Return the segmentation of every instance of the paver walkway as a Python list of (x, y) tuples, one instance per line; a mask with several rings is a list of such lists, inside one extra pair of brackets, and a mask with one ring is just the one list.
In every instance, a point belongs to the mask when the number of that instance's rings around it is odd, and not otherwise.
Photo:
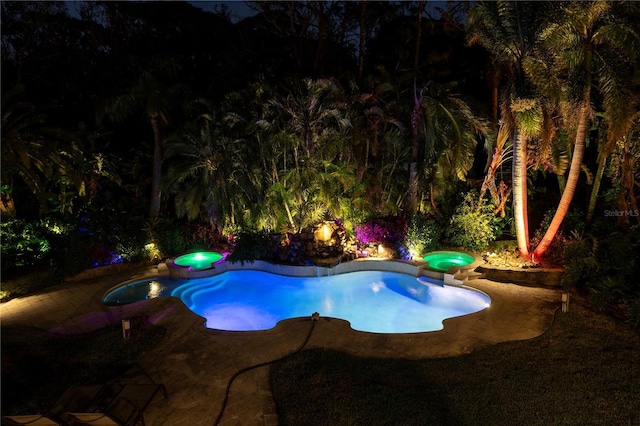
[[(74, 334), (91, 331), (140, 313), (148, 315), (151, 321), (168, 329), (165, 338), (139, 362), (156, 381), (165, 384), (169, 399), (158, 398), (145, 410), (146, 425), (213, 425), (221, 410), (228, 381), (238, 370), (279, 358), (298, 349), (308, 335), (312, 322), (311, 317), (282, 321), (272, 330), (256, 332), (229, 332), (206, 329), (202, 318), (192, 313), (180, 300), (173, 298), (159, 298), (120, 307), (104, 307), (100, 301), (110, 288), (125, 281), (159, 275), (156, 267), (138, 267), (123, 270), (113, 269), (103, 276), (82, 276), (33, 296), (15, 299), (0, 306), (0, 320), (3, 326), (31, 326), (57, 333)], [(482, 279), (474, 279), (467, 284), (486, 292), (493, 299), (490, 308), (475, 314), (446, 320), (443, 331), (395, 335), (357, 332), (351, 329), (346, 321), (320, 316), (306, 347), (326, 347), (361, 356), (404, 358), (427, 358), (459, 355), (500, 342), (533, 338), (548, 329), (561, 302), (561, 291), (496, 283)], [(241, 374), (233, 384), (220, 425), (277, 425), (277, 417), (268, 382), (268, 366)]]

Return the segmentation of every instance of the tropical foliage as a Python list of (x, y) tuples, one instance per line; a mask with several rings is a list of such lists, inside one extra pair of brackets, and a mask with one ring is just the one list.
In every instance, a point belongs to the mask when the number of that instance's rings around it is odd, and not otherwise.
[(596, 227), (595, 232), (575, 234), (565, 250), (566, 264), (565, 287), (586, 289), (593, 303), (599, 308), (619, 313), (621, 305), (628, 304), (629, 308), (622, 310), (636, 329), (640, 329), (640, 289), (635, 278), (640, 271), (640, 266), (637, 259), (640, 252), (640, 229), (637, 225), (632, 227), (626, 233), (601, 234)]
[[(541, 257), (553, 239), (569, 209), (582, 167), (582, 161), (587, 142), (588, 123), (592, 114), (592, 85), (597, 90), (607, 117), (611, 138), (616, 139), (622, 135), (635, 111), (633, 98), (626, 95), (627, 91), (621, 79), (630, 76), (628, 65), (637, 63), (640, 53), (640, 36), (634, 27), (637, 23), (627, 21), (627, 5), (598, 1), (583, 3), (571, 3), (560, 8), (539, 36), (551, 58), (550, 69), (561, 76), (560, 85), (566, 89), (561, 92), (560, 101), (565, 125), (575, 138), (566, 185), (554, 217), (547, 231), (533, 253), (533, 257)], [(579, 111), (576, 118), (573, 111)]]
[[(511, 223), (521, 255), (539, 260), (548, 254), (571, 206), (587, 211), (587, 222), (607, 221), (612, 230), (637, 223), (638, 171), (639, 5), (634, 2), (498, 2), (430, 6), (430, 2), (254, 2), (255, 15), (235, 22), (224, 8), (206, 12), (190, 2), (84, 2), (71, 5), (52, 2), (2, 2), (2, 166), (0, 207), (4, 216), (34, 224), (43, 218), (63, 225), (70, 232), (49, 240), (52, 253), (76, 256), (74, 271), (83, 265), (109, 261), (112, 254), (125, 260), (145, 258), (152, 243), (154, 256), (165, 256), (196, 245), (224, 247), (226, 238), (244, 231), (298, 233), (323, 221), (341, 219), (348, 234), (362, 241), (404, 243), (415, 251), (429, 250), (448, 237), (451, 243), (479, 249)], [(377, 217), (404, 221), (403, 236), (375, 229)], [(536, 227), (550, 208), (553, 212), (547, 228), (530, 238), (529, 226)]]

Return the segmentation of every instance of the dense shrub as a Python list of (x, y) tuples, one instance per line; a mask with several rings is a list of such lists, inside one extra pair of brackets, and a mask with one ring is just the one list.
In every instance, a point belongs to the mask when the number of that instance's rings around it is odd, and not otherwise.
[(154, 240), (163, 257), (177, 256), (185, 252), (187, 247), (184, 236), (178, 227), (174, 226), (168, 226), (158, 229), (154, 234)]
[[(564, 252), (566, 247), (569, 243), (570, 235), (574, 233), (579, 233), (583, 232), (585, 227), (584, 222), (584, 215), (581, 211), (575, 210), (570, 210), (567, 214), (555, 236), (551, 243), (546, 250), (544, 254), (544, 262), (553, 265), (563, 265), (565, 256)], [(540, 225), (536, 230), (530, 244), (531, 247), (536, 247), (542, 239), (548, 228), (552, 220), (556, 210), (553, 209), (546, 212), (542, 220)]]
[(145, 229), (151, 242), (155, 243), (161, 257), (177, 256), (185, 252), (187, 247), (185, 237), (179, 227), (173, 221), (158, 217), (147, 220)]
[(2, 272), (21, 266), (32, 266), (46, 262), (51, 250), (51, 245), (49, 239), (49, 233), (46, 221), (40, 221), (33, 223), (17, 219), (3, 221), (0, 225), (0, 248), (2, 268)]
[(64, 233), (52, 236), (52, 247), (54, 247), (52, 259), (52, 263), (56, 268), (56, 276), (60, 279), (73, 276), (94, 265), (90, 255), (91, 251), (91, 247), (95, 245), (96, 241), (88, 231), (79, 229), (74, 229)]
[(116, 252), (116, 245), (100, 244), (95, 244), (90, 247), (89, 252), (89, 256), (91, 260), (91, 265), (95, 267), (99, 266), (103, 266), (122, 262), (122, 258)]
[(443, 232), (441, 225), (433, 218), (422, 214), (417, 214), (410, 217), (405, 243), (407, 247), (413, 255), (423, 255), (430, 251), (436, 250), (439, 246), (440, 239)]
[(574, 288), (586, 289), (593, 304), (599, 309), (615, 311), (622, 308), (628, 319), (635, 327), (640, 329), (640, 285), (637, 278), (640, 273), (640, 226), (635, 226), (623, 232), (619, 231), (596, 235), (592, 233), (585, 236), (576, 232), (565, 248), (565, 272), (563, 284), (568, 289)]
[(195, 223), (188, 223), (182, 227), (182, 231), (185, 236), (185, 241), (188, 250), (197, 248), (208, 249), (219, 251), (227, 251), (229, 242), (227, 237), (222, 233), (220, 228), (216, 226), (206, 225)]
[(501, 230), (498, 225), (498, 221), (493, 213), (493, 207), (485, 199), (478, 201), (478, 193), (471, 191), (465, 195), (463, 202), (458, 207), (455, 213), (450, 220), (450, 226), (447, 231), (447, 235), (452, 245), (465, 247), (470, 250), (480, 250), (484, 249), (501, 234)]
[(376, 244), (385, 243), (391, 245), (404, 242), (407, 229), (407, 218), (400, 216), (391, 216), (389, 217), (372, 219), (368, 221), (354, 226), (355, 239), (362, 244)]
[(139, 225), (136, 229), (132, 229), (122, 233), (118, 237), (116, 245), (116, 252), (124, 262), (139, 262), (145, 260), (150, 260), (145, 246), (149, 243), (149, 236)]
[(233, 263), (240, 262), (242, 265), (245, 262), (253, 263), (253, 261), (261, 259), (268, 254), (269, 250), (270, 235), (268, 231), (250, 231), (244, 230), (235, 235), (233, 250), (231, 254), (227, 258), (227, 260)]

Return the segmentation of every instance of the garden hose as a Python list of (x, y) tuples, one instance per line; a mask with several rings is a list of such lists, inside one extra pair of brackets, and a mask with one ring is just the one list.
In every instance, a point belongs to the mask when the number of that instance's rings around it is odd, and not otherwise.
[(294, 351), (279, 358), (244, 368), (236, 372), (230, 379), (226, 387), (224, 400), (219, 413), (214, 423), (214, 426), (218, 426), (221, 420), (225, 410), (231, 387), (235, 379), (242, 374), (251, 370), (278, 362), (288, 358), (300, 352), (307, 344), (310, 339), (316, 323), (319, 318), (319, 312), (314, 312), (311, 317), (311, 326), (307, 335), (301, 346)]

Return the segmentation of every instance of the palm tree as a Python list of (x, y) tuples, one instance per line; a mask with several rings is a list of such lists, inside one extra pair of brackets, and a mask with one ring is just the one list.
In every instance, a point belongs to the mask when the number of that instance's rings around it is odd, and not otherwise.
[(336, 180), (340, 174), (335, 175), (326, 167), (327, 161), (340, 167), (348, 158), (345, 152), (346, 140), (346, 132), (351, 126), (350, 120), (345, 116), (344, 96), (340, 87), (330, 80), (305, 80), (293, 86), (293, 92), (274, 98), (268, 105), (270, 109), (267, 113), (273, 133), (270, 138), (282, 147), (282, 155), (276, 179), (270, 183), (275, 189), (267, 192), (284, 203), (292, 227), (298, 230), (316, 218), (322, 209), (329, 211), (333, 201), (329, 199), (319, 199), (319, 183), (325, 179)]
[(426, 3), (424, 0), (419, 0), (417, 7), (416, 39), (415, 43), (413, 71), (413, 107), (411, 117), (411, 161), (409, 165), (408, 200), (410, 214), (416, 214), (418, 207), (418, 186), (419, 180), (418, 176), (419, 148), (420, 147), (419, 138), (420, 111), (423, 99), (424, 90), (417, 91), (418, 82), (418, 69), (421, 37), (422, 25), (422, 16)]
[[(480, 44), (492, 54), (496, 68), (504, 71), (499, 73), (505, 76), (505, 87), (502, 95), (501, 110), (501, 120), (507, 131), (513, 135), (513, 161), (512, 176), (515, 231), (520, 255), (527, 258), (529, 254), (529, 243), (527, 201), (527, 143), (533, 137), (537, 137), (542, 128), (542, 106), (536, 101), (531, 87), (528, 83), (526, 70), (527, 60), (534, 52), (535, 35), (541, 26), (545, 17), (545, 4), (537, 2), (498, 1), (496, 2), (481, 2), (472, 8), (467, 25), (470, 44)], [(531, 128), (524, 128), (525, 124), (530, 124)]]
[(388, 144), (394, 140), (388, 136), (391, 131), (404, 131), (404, 126), (396, 117), (399, 95), (396, 85), (390, 81), (388, 73), (383, 70), (378, 76), (367, 78), (364, 84), (367, 88), (363, 91), (353, 83), (350, 103), (351, 107), (349, 113), (352, 118), (353, 127), (350, 132), (350, 143), (345, 146), (351, 156), (351, 161), (356, 164), (357, 176), (357, 181), (365, 186), (364, 200), (375, 210), (379, 210), (384, 199), (381, 183), (389, 177), (385, 174), (377, 173), (388, 164), (384, 158), (389, 153), (393, 153), (394, 148)]
[[(440, 189), (447, 193), (459, 181), (465, 181), (467, 173), (472, 167), (479, 134), (486, 135), (488, 131), (487, 124), (473, 113), (468, 105), (460, 98), (451, 94), (441, 86), (432, 81), (426, 85), (421, 95), (419, 130), (424, 142), (421, 168), (423, 177), (431, 180), (431, 193), (435, 192), (433, 182), (440, 182)], [(430, 199), (432, 208), (437, 211), (432, 193)]]
[[(635, 216), (635, 220), (640, 224), (640, 217), (638, 216), (637, 189), (640, 185), (640, 113), (637, 113), (633, 124), (625, 135), (618, 140), (616, 146), (611, 155), (611, 163), (608, 169), (608, 174), (611, 178), (617, 193), (616, 200), (618, 210), (625, 213), (617, 217), (617, 225), (622, 226), (628, 226), (630, 223), (630, 216)], [(628, 214), (630, 209), (633, 214)]]
[(248, 169), (250, 153), (247, 145), (242, 141), (228, 137), (223, 127), (222, 120), (218, 119), (215, 112), (203, 113), (186, 126), (184, 130), (169, 137), (165, 154), (165, 160), (167, 164), (167, 173), (164, 179), (164, 188), (175, 197), (176, 213), (192, 220), (204, 215), (212, 226), (242, 223), (245, 208), (255, 199), (254, 186), (249, 177)]
[(175, 83), (177, 67), (172, 61), (156, 59), (142, 69), (137, 79), (127, 92), (112, 99), (105, 106), (102, 115), (107, 117), (116, 124), (122, 124), (133, 115), (142, 113), (150, 125), (153, 135), (152, 173), (149, 217), (157, 217), (160, 211), (161, 199), (161, 187), (164, 131), (170, 120), (170, 113), (181, 97), (184, 91), (184, 87)]
[[(603, 114), (606, 131), (604, 137), (599, 138), (598, 153), (598, 167), (594, 177), (592, 190), (586, 217), (587, 225), (592, 221), (599, 192), (601, 180), (607, 165), (607, 159), (616, 148), (617, 142), (627, 135), (638, 119), (637, 107), (640, 103), (637, 82), (632, 82), (633, 77), (628, 71), (636, 71), (636, 80), (640, 75), (638, 60), (640, 56), (640, 41), (637, 23), (640, 18), (640, 7), (636, 2), (628, 5), (631, 9), (626, 11), (624, 15), (629, 17), (628, 24), (619, 25), (611, 28), (617, 32), (614, 37), (621, 39), (626, 49), (623, 58), (635, 65), (635, 70), (625, 60), (621, 61), (617, 51), (613, 52), (602, 52), (602, 54), (614, 54), (614, 56), (603, 58), (610, 65), (610, 69), (601, 69), (603, 75), (599, 77), (601, 86), (606, 93), (603, 96)], [(635, 24), (635, 28), (629, 26)]]
[(511, 160), (512, 150), (510, 136), (505, 126), (500, 126), (495, 137), (495, 141), (491, 144), (493, 151), (480, 192), (479, 200), (483, 199), (486, 192), (488, 190), (495, 207), (494, 214), (500, 213), (501, 218), (506, 216), (505, 208), (507, 199), (511, 190), (508, 190), (505, 183), (502, 180), (499, 185), (500, 191), (495, 181), (498, 169), (505, 163)]
[[(551, 22), (540, 35), (552, 60), (552, 65), (557, 74), (565, 78), (565, 97), (567, 104), (574, 106), (573, 110), (578, 111), (571, 163), (564, 190), (555, 214), (544, 236), (532, 254), (533, 260), (540, 259), (555, 236), (568, 210), (576, 188), (581, 169), (590, 119), (592, 115), (592, 86), (597, 89), (610, 116), (610, 124), (617, 127), (621, 122), (620, 118), (628, 116), (624, 105), (625, 99), (619, 99), (619, 84), (616, 80), (617, 66), (621, 60), (629, 64), (637, 53), (636, 35), (632, 27), (624, 23), (617, 3), (605, 1), (590, 1), (588, 2), (572, 2), (560, 8), (553, 14)], [(629, 51), (629, 47), (634, 47), (634, 52)], [(570, 121), (565, 113), (565, 121)]]
[(85, 194), (84, 180), (80, 168), (84, 160), (79, 137), (71, 132), (48, 125), (46, 110), (24, 99), (24, 86), (18, 86), (2, 95), (2, 120), (1, 124), (2, 136), (2, 212), (12, 218), (17, 214), (13, 196), (13, 187), (17, 178), (22, 181), (39, 202), (41, 215), (49, 210), (48, 201), (53, 195), (57, 196), (62, 212), (69, 212), (71, 208), (71, 197)]

